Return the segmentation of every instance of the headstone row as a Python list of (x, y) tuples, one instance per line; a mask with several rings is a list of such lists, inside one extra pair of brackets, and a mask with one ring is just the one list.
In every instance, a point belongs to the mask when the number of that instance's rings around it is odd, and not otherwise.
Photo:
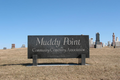
[[(15, 48), (15, 44), (12, 44), (11, 47), (11, 49), (14, 49)], [(21, 47), (21, 48), (25, 48), (25, 47), (24, 43)], [(6, 50), (8, 48), (4, 47), (3, 46), (3, 50)]]
[[(96, 42), (93, 42), (93, 38), (89, 39), (89, 47), (92, 48), (101, 48), (106, 46), (107, 45), (104, 43), (100, 42), (100, 34), (98, 33), (96, 33)], [(113, 32), (112, 39), (112, 44), (111, 41), (108, 41), (108, 45), (107, 46), (109, 47), (113, 46), (115, 48), (120, 48), (120, 42), (117, 36), (116, 38), (116, 42), (115, 39), (115, 34)]]

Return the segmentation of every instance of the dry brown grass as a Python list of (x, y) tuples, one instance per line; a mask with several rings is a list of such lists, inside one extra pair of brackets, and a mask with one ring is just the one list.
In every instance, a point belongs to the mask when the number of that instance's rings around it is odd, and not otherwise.
[[(90, 49), (90, 58), (87, 58), (86, 61), (89, 65), (84, 65), (66, 66), (42, 66), (38, 67), (32, 66), (31, 67), (25, 66), (30, 63), (32, 64), (32, 59), (27, 59), (27, 48), (10, 49), (6, 50), (0, 50), (0, 80), (120, 80), (120, 48), (115, 48), (117, 49), (111, 48), (105, 47), (107, 48), (97, 49)], [(76, 63), (78, 62), (78, 59), (39, 59), (38, 62), (39, 63)]]

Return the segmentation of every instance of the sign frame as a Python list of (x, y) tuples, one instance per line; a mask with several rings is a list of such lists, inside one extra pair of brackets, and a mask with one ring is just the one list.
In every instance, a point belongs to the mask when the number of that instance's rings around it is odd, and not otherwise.
[(37, 59), (42, 58), (82, 58), (82, 63), (84, 66), (85, 62), (85, 58), (89, 58), (89, 35), (28, 35), (28, 59), (33, 59), (33, 64), (36, 65), (37, 65)]

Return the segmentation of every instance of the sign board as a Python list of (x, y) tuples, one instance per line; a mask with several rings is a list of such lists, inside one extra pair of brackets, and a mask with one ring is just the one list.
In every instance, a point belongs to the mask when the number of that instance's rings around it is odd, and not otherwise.
[(85, 54), (86, 56), (84, 57), (89, 58), (89, 36), (87, 35), (39, 35), (41, 36), (37, 35), (36, 36), (34, 35), (29, 35), (28, 38), (28, 59), (32, 59), (34, 54), (37, 54), (37, 58), (81, 58), (81, 54)]

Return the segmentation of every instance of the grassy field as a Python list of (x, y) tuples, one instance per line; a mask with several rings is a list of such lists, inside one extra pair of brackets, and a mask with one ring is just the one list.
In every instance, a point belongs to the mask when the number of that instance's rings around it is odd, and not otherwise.
[[(97, 49), (91, 48), (90, 51), (90, 58), (88, 58), (86, 59), (86, 63), (90, 65), (83, 65), (65, 66), (42, 66), (38, 67), (32, 66), (29, 67), (26, 65), (31, 64), (32, 64), (32, 59), (27, 59), (27, 48), (20, 48), (14, 49), (0, 50), (0, 80), (120, 80), (120, 48), (110, 48), (106, 47), (101, 49)], [(38, 63), (78, 63), (78, 59), (74, 58), (74, 59), (69, 58), (71, 59), (38, 59)]]

